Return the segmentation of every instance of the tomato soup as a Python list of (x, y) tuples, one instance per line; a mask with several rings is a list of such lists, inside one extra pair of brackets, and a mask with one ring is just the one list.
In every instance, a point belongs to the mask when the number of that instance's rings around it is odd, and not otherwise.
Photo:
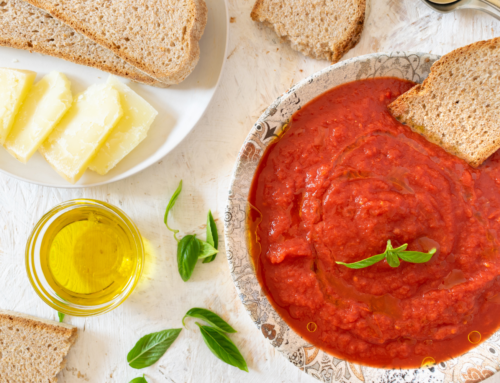
[[(294, 330), (310, 343), (340, 358), (366, 365), (389, 368), (417, 368), (428, 362), (439, 362), (464, 353), (494, 333), (500, 324), (500, 268), (499, 245), (500, 223), (500, 156), (498, 152), (477, 170), (399, 123), (388, 113), (387, 105), (415, 84), (395, 78), (377, 78), (344, 84), (319, 96), (293, 115), (288, 130), (268, 148), (255, 175), (249, 200), (252, 205), (249, 226), (255, 228), (255, 240), (251, 247), (258, 278), (275, 309)], [(402, 262), (398, 268), (392, 268), (384, 261), (356, 271), (335, 262), (353, 263), (385, 251), (388, 239), (394, 247), (408, 243), (408, 250), (426, 252), (435, 247), (437, 251), (429, 262), (421, 264)]]

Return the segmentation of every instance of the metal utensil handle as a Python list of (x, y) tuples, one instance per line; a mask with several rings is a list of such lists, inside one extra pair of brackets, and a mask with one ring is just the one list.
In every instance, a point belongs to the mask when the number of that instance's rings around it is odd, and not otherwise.
[(500, 0), (481, 0), (485, 3), (492, 5), (492, 6), (498, 8), (496, 9), (500, 10)]
[(472, 0), (464, 5), (463, 8), (467, 8), (478, 9), (482, 10), (486, 12), (500, 20), (500, 0)]

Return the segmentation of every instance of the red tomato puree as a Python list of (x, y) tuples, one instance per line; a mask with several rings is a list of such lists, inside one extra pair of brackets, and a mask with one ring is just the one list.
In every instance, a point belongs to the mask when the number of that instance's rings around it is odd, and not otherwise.
[[(250, 201), (262, 220), (255, 230), (261, 246), (252, 244), (252, 252), (260, 282), (277, 311), (291, 327), (309, 342), (340, 358), (377, 367), (420, 367), (425, 359), (440, 362), (463, 353), (494, 333), (500, 324), (500, 261), (499, 252), (500, 216), (500, 156), (498, 152), (477, 170), (394, 120), (386, 106), (415, 84), (395, 78), (380, 78), (353, 82), (334, 88), (315, 99), (294, 114), (288, 131), (270, 146), (262, 160), (253, 182)], [(407, 242), (409, 250), (425, 252), (436, 246), (438, 251), (428, 263), (413, 264), (402, 261), (400, 267), (391, 268), (385, 260), (359, 271), (339, 265), (335, 261), (350, 263), (384, 252), (389, 238), (394, 248)]]

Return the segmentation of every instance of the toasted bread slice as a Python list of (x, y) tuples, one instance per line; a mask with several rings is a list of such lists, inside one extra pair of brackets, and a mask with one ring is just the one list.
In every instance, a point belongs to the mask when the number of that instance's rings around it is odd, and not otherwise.
[(140, 1), (124, 0), (120, 1), (98, 0), (87, 1), (75, 0), (26, 0), (31, 4), (45, 10), (77, 31), (101, 45), (111, 50), (117, 55), (140, 70), (166, 84), (176, 84), (182, 81), (191, 73), (198, 61), (200, 51), (198, 42), (203, 34), (207, 19), (207, 8), (204, 0), (158, 0)]
[(2, 0), (0, 4), (0, 45), (37, 52), (64, 59), (75, 63), (89, 66), (139, 82), (159, 87), (168, 86), (138, 70), (118, 57), (114, 53), (76, 32), (66, 25), (43, 11), (21, 0)]
[(500, 147), (500, 37), (491, 40), (478, 42), (458, 49), (449, 53), (433, 64), (430, 74), (422, 85), (418, 85), (402, 95), (389, 105), (389, 109), (395, 118), (406, 124), (413, 130), (423, 135), (430, 141), (439, 145), (449, 152), (466, 161), (473, 167), (479, 166)]
[(64, 366), (66, 356), (77, 337), (77, 328), (66, 324), (45, 320), (22, 314), (0, 310), (0, 383), (20, 382), (33, 383), (44, 382), (53, 383), (57, 382), (56, 376)]
[(278, 36), (290, 42), (292, 48), (306, 55), (319, 59), (325, 59), (334, 63), (340, 60), (343, 55), (357, 44), (363, 29), (366, 5), (366, 0), (257, 0), (251, 13), (251, 17), (255, 21), (261, 22), (274, 29)]

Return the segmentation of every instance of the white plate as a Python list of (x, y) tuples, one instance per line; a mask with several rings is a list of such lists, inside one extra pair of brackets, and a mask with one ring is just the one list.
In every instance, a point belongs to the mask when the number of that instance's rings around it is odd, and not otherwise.
[[(192, 74), (181, 84), (162, 89), (125, 81), (129, 86), (148, 101), (159, 113), (151, 128), (146, 139), (132, 152), (104, 177), (88, 170), (76, 185), (72, 185), (57, 174), (38, 152), (25, 164), (18, 162), (0, 146), (0, 171), (22, 180), (46, 186), (72, 188), (95, 186), (117, 181), (141, 171), (159, 160), (172, 150), (184, 139), (197, 123), (207, 108), (218, 86), (226, 56), (228, 29), (228, 14), (225, 0), (206, 0), (208, 9), (208, 22), (200, 44), (201, 53), (199, 62)], [(0, 67), (34, 70), (38, 73), (37, 81), (49, 72), (55, 70), (65, 73), (71, 82), (73, 93), (81, 92), (92, 84), (105, 82), (109, 74), (99, 70), (71, 63), (64, 60), (12, 48), (0, 47)]]

